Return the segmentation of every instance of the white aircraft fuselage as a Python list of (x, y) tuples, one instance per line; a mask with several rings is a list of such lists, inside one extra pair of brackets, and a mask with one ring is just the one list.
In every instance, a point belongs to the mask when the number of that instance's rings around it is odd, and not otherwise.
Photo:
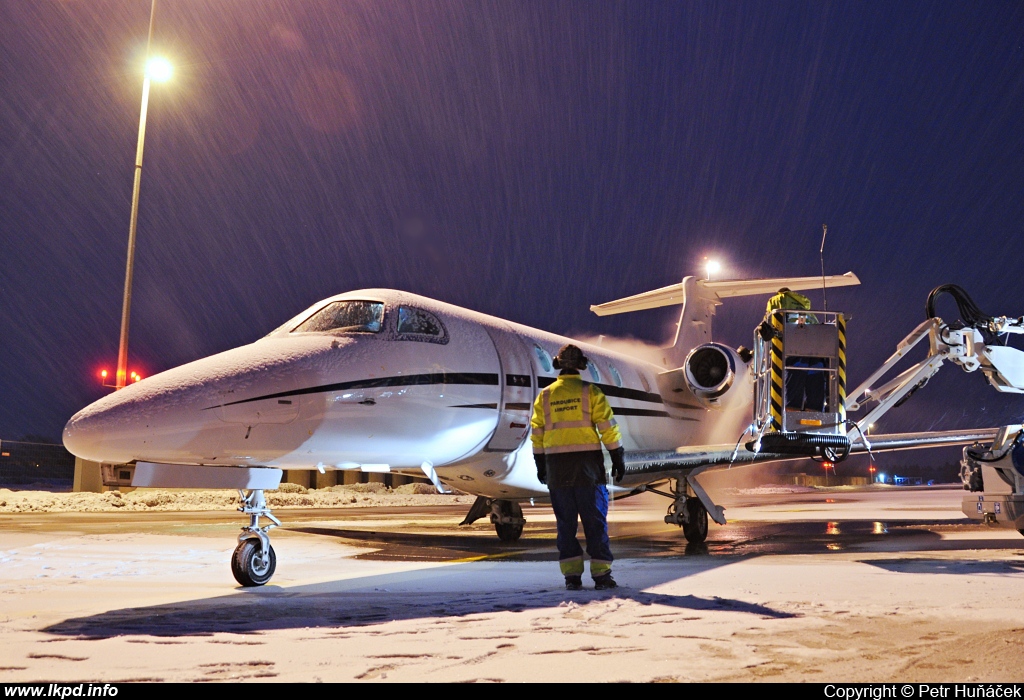
[[(321, 301), (256, 342), (174, 368), (139, 381), (92, 404), (71, 418), (64, 431), (64, 445), (79, 458), (106, 463), (152, 462), (166, 464), (392, 472), (421, 475), (424, 463), (432, 466), (439, 478), (463, 491), (492, 498), (519, 499), (546, 497), (546, 487), (537, 480), (529, 436), (532, 403), (538, 391), (558, 377), (550, 361), (564, 343), (577, 343), (592, 361), (582, 377), (602, 387), (614, 409), (627, 451), (671, 451), (680, 446), (733, 442), (751, 420), (751, 380), (745, 364), (731, 349), (715, 346), (729, 364), (728, 400), (708, 408), (707, 397), (698, 399), (674, 370), (690, 348), (674, 348), (671, 355), (640, 357), (541, 331), (417, 295), (392, 290), (372, 289), (345, 293)], [(332, 314), (337, 301), (376, 304), (384, 311), (367, 329), (310, 330), (308, 321)], [(645, 481), (638, 476), (627, 478), (623, 488)]]

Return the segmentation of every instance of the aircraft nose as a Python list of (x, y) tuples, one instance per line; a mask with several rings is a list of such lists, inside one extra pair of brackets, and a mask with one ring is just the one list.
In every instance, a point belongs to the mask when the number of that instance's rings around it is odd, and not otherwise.
[(133, 384), (95, 402), (73, 416), (66, 425), (63, 432), (63, 444), (75, 456), (91, 461), (113, 463), (124, 463), (140, 457), (140, 449), (146, 442), (145, 428), (150, 424), (153, 412), (152, 402), (147, 400), (140, 384)]
[(246, 397), (263, 392), (268, 393), (311, 384), (325, 365), (325, 360), (335, 360), (337, 352), (329, 339), (299, 339), (265, 340), (208, 357), (143, 379), (111, 394), (86, 407), (68, 421), (63, 434), (64, 444), (72, 454), (87, 460), (108, 463), (124, 463), (136, 460), (178, 463), (193, 463), (213, 457), (215, 453), (230, 453), (228, 434), (241, 438), (246, 431), (239, 431), (237, 423), (222, 420), (217, 409), (229, 395)]
[(190, 429), (201, 421), (203, 408), (215, 404), (215, 389), (196, 375), (194, 371), (183, 372), (172, 370), (129, 385), (91, 404), (73, 416), (64, 427), (63, 444), (73, 454), (85, 460), (109, 463), (123, 463), (138, 459), (155, 460), (165, 457), (170, 442), (188, 438)]

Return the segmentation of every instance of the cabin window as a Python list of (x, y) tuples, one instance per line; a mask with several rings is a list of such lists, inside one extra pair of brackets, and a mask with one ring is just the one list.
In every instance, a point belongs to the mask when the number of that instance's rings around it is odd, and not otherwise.
[(358, 301), (346, 301), (333, 302), (317, 312), (295, 328), (293, 332), (326, 332), (347, 333), (351, 332), (372, 333), (379, 333), (383, 327), (384, 304), (380, 302)]
[(621, 376), (614, 365), (609, 364), (608, 366), (609, 372), (616, 386), (621, 388), (623, 385)]
[(430, 313), (420, 309), (403, 306), (399, 308), (397, 332), (399, 339), (443, 343), (447, 343), (447, 333), (442, 323), (437, 317)]
[(589, 373), (594, 383), (600, 383), (601, 379), (600, 371), (595, 362), (591, 360), (588, 364)]
[(552, 359), (548, 352), (536, 344), (534, 350), (540, 365), (544, 372), (549, 373), (553, 371)]

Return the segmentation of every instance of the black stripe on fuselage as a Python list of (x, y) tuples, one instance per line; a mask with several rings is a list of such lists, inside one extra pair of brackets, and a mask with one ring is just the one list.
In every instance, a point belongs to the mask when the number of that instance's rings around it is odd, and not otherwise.
[(249, 398), (222, 404), (226, 406), (277, 398), (358, 389), (441, 384), (456, 385), (488, 385), (497, 386), (499, 382), (498, 374), (478, 373), (445, 373), (438, 373), (411, 375), (401, 375), (389, 377), (374, 378), (310, 387)]
[[(661, 396), (657, 394), (629, 388), (591, 382), (587, 382), (597, 386), (604, 392), (606, 396), (662, 404), (665, 402)], [(544, 388), (554, 383), (558, 377), (538, 377), (538, 382), (539, 388)]]
[[(441, 384), (456, 385), (485, 385), (496, 386), (499, 382), (499, 375), (486, 373), (443, 373), (405, 375), (357, 380), (316, 386), (264, 395), (221, 404), (225, 406), (235, 405), (258, 401), (319, 393), (374, 388)], [(598, 383), (596, 385), (608, 396), (661, 404), (665, 403), (660, 395), (648, 392)], [(506, 375), (507, 380), (514, 378), (514, 382), (507, 381), (507, 385), (520, 386), (530, 386), (529, 375)], [(538, 388), (543, 388), (552, 384), (557, 378), (538, 376)], [(668, 417), (668, 413), (660, 412), (627, 414), (630, 415), (647, 415)]]

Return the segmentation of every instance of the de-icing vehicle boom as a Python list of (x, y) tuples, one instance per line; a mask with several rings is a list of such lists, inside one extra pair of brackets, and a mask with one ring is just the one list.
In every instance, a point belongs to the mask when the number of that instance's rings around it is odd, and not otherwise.
[[(696, 480), (701, 471), (758, 462), (807, 457), (839, 461), (852, 453), (993, 441), (991, 448), (973, 447), (965, 458), (965, 483), (973, 489), (967, 513), (1019, 528), (1024, 526), (1024, 478), (1013, 457), (1020, 441), (1021, 427), (882, 435), (865, 436), (865, 427), (917, 389), (948, 360), (971, 372), (980, 369), (998, 391), (1024, 392), (1024, 354), (997, 341), (1024, 330), (1023, 319), (984, 317), (958, 288), (938, 288), (957, 298), (964, 322), (949, 325), (932, 314), (864, 384), (847, 393), (845, 367), (845, 318), (838, 312), (775, 312), (756, 329), (752, 350), (732, 348), (712, 340), (712, 322), (716, 307), (731, 297), (860, 284), (854, 273), (839, 276), (715, 281), (687, 277), (679, 284), (592, 307), (599, 316), (681, 304), (682, 309), (674, 343), (662, 349), (620, 351), (618, 344), (580, 342), (413, 294), (381, 288), (348, 292), (318, 302), (258, 341), (154, 375), (99, 400), (69, 419), (63, 442), (77, 457), (103, 463), (106, 482), (112, 485), (238, 489), (249, 524), (244, 527), (230, 565), (241, 585), (263, 585), (273, 576), (277, 560), (267, 532), (280, 523), (268, 509), (262, 492), (278, 487), (283, 470), (352, 470), (425, 476), (442, 492), (448, 484), (478, 496), (463, 523), (488, 516), (502, 541), (518, 540), (525, 522), (520, 502), (547, 497), (546, 487), (537, 480), (528, 434), (532, 401), (556, 376), (551, 357), (567, 342), (577, 343), (591, 360), (583, 379), (598, 384), (608, 397), (622, 431), (627, 467), (625, 479), (610, 488), (616, 498), (651, 490), (671, 497), (667, 521), (681, 526), (689, 542), (705, 541), (709, 518), (725, 525), (725, 515)], [(820, 384), (824, 398), (816, 405), (794, 405), (786, 386), (795, 371)], [(883, 384), (877, 383), (917, 344), (929, 340), (927, 358)], [(856, 422), (847, 415), (866, 410)]]

